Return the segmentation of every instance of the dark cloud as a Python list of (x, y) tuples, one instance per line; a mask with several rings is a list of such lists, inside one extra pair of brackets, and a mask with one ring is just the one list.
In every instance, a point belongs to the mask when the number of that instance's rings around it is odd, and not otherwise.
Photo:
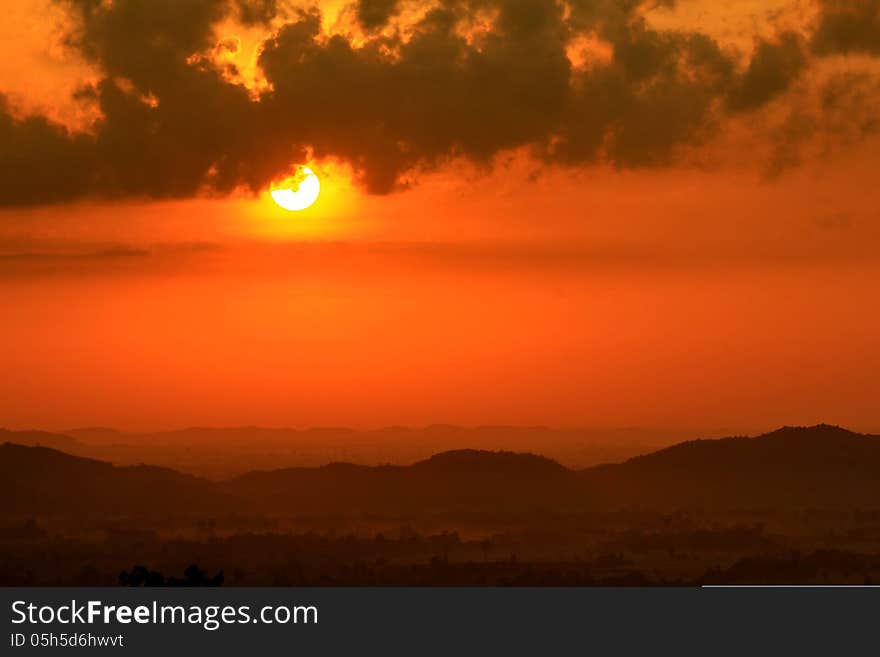
[(807, 67), (807, 59), (802, 38), (794, 32), (783, 32), (773, 41), (762, 39), (756, 43), (755, 51), (747, 69), (733, 89), (729, 99), (729, 105), (734, 111), (745, 111), (755, 109), (764, 105), (785, 91), (797, 77)]
[(261, 24), (267, 24), (281, 12), (281, 8), (279, 4), (278, 0), (235, 0), (234, 6), (238, 11), (238, 18), (246, 26)]
[(568, 100), (570, 67), (565, 54), (565, 32), (560, 9), (552, 0), (522, 0), (503, 4), (494, 29), (478, 49), (457, 32), (458, 8), (433, 9), (414, 29), (410, 39), (376, 38), (357, 49), (341, 36), (322, 43), (318, 38), (319, 16), (314, 12), (287, 26), (265, 44), (259, 63), (274, 90), (261, 101), (284, 123), (291, 139), (299, 139), (313, 146), (317, 155), (334, 155), (352, 162), (370, 192), (383, 193), (390, 191), (401, 173), (417, 165), (432, 166), (455, 154), (486, 163), (497, 151), (541, 140), (553, 129)]
[(602, 159), (622, 167), (658, 165), (670, 161), (677, 147), (698, 143), (715, 128), (717, 99), (730, 83), (734, 73), (733, 63), (712, 40), (702, 35), (679, 32), (662, 33), (647, 29), (642, 22), (620, 25), (610, 36), (614, 49), (612, 60), (606, 65), (575, 75), (575, 86), (578, 90), (568, 106), (563, 123), (548, 151), (551, 158), (570, 163), (590, 162)]
[(880, 54), (880, 0), (821, 0), (818, 23), (811, 41), (812, 50), (822, 55), (857, 52), (872, 54)]
[(811, 156), (826, 159), (835, 151), (847, 146), (857, 144), (880, 131), (880, 79), (865, 71), (838, 70), (816, 83), (812, 91), (817, 98), (812, 102), (802, 94), (798, 102), (792, 103), (781, 123), (775, 126), (769, 138), (773, 153), (765, 167), (765, 174), (772, 178), (800, 164)]
[[(660, 166), (675, 162), (681, 150), (711, 138), (730, 114), (758, 109), (785, 93), (810, 63), (803, 38), (789, 31), (759, 42), (745, 67), (704, 33), (652, 29), (640, 16), (638, 0), (573, 0), (564, 7), (554, 0), (441, 0), (405, 32), (380, 30), (399, 9), (396, 0), (358, 0), (353, 7), (368, 36), (355, 45), (346, 36), (323, 36), (319, 10), (294, 10), (280, 17), (277, 0), (125, 0), (58, 0), (74, 18), (68, 41), (104, 74), (100, 81), (79, 91), (78, 99), (96, 104), (101, 116), (89, 134), (72, 134), (41, 117), (15, 118), (5, 103), (0, 104), (0, 172), (5, 176), (0, 204), (29, 204), (88, 196), (186, 197), (198, 194), (223, 194), (241, 186), (258, 190), (311, 152), (348, 161), (368, 191), (385, 194), (397, 188), (406, 173), (436, 167), (457, 156), (488, 167), (499, 152), (524, 146), (544, 160), (575, 166), (604, 161), (620, 167)], [(258, 97), (235, 81), (237, 72), (210, 55), (236, 46), (216, 43), (215, 24), (231, 16), (247, 24), (280, 25), (263, 44), (258, 63), (269, 87)], [(588, 52), (584, 66), (573, 67), (566, 52), (572, 43), (586, 35), (607, 45), (610, 57)], [(493, 20), (490, 30), (468, 35), (476, 11)], [(833, 7), (826, 1), (818, 30), (810, 43), (815, 51)]]
[(69, 134), (65, 129), (40, 116), (32, 116), (19, 120), (12, 116), (6, 98), (0, 94), (0, 178), (3, 182), (0, 188), (0, 205), (25, 205), (66, 200), (82, 194), (90, 188), (90, 171), (94, 165), (94, 151), (91, 140), (87, 136)]
[[(64, 187), (73, 196), (89, 192), (109, 196), (185, 197), (206, 189), (223, 194), (242, 184), (256, 189), (287, 166), (291, 160), (304, 154), (292, 146), (281, 150), (260, 119), (260, 107), (245, 88), (228, 82), (220, 71), (188, 61), (191, 55), (216, 46), (212, 26), (236, 7), (217, 0), (129, 0), (110, 4), (84, 0), (65, 0), (79, 20), (70, 40), (107, 75), (97, 84), (80, 90), (79, 97), (96, 103), (102, 115), (90, 137), (77, 137), (81, 159), (72, 169), (83, 184)], [(71, 165), (72, 156), (62, 159)]]
[(773, 131), (769, 138), (772, 149), (769, 160), (765, 163), (763, 174), (769, 179), (776, 178), (785, 171), (801, 164), (803, 157), (803, 148), (815, 135), (819, 126), (819, 118), (805, 110), (796, 108), (791, 111)]
[(397, 12), (398, 6), (398, 0), (358, 0), (355, 5), (358, 21), (365, 30), (371, 31), (379, 29), (385, 26), (393, 15)]

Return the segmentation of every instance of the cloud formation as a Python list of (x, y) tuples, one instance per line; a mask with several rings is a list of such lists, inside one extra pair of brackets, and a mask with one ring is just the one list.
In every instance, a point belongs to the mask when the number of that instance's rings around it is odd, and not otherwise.
[[(544, 160), (573, 167), (605, 162), (620, 167), (662, 166), (676, 162), (682, 150), (706, 142), (734, 117), (759, 110), (782, 96), (809, 68), (813, 58), (849, 51), (880, 52), (878, 1), (823, 0), (816, 28), (807, 37), (791, 30), (758, 40), (747, 63), (702, 32), (655, 29), (646, 21), (641, 3), (601, 0), (444, 0), (418, 5), (410, 23), (402, 24), (403, 5), (397, 0), (357, 0), (352, 6), (360, 37), (324, 33), (318, 9), (285, 10), (277, 0), (60, 0), (71, 16), (69, 43), (102, 73), (99, 81), (78, 91), (78, 99), (96, 104), (101, 116), (89, 134), (73, 134), (39, 116), (16, 118), (5, 100), (0, 100), (0, 204), (9, 206), (68, 200), (86, 196), (186, 197), (204, 193), (224, 194), (241, 187), (258, 190), (308, 156), (337, 158), (350, 164), (366, 190), (380, 195), (395, 190), (407, 172), (432, 169), (457, 156), (488, 166), (501, 151), (525, 147)], [(234, 81), (236, 71), (203, 54), (231, 46), (217, 43), (216, 24), (233, 17), (246, 26), (263, 25), (269, 33), (256, 62), (267, 84), (258, 93)]]
[(811, 42), (813, 50), (818, 54), (865, 53), (876, 55), (880, 54), (880, 0), (820, 0), (821, 11), (819, 21)]

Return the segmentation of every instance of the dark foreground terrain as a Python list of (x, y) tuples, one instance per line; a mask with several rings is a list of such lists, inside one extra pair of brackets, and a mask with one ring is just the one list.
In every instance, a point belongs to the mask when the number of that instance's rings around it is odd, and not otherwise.
[(5, 443), (0, 450), (0, 585), (216, 584), (235, 585), (687, 585), (709, 583), (859, 583), (880, 582), (880, 439), (822, 424), (811, 428), (785, 428), (763, 436), (686, 442), (621, 463), (574, 470), (538, 455), (468, 450), (445, 452), (407, 466), (363, 466), (339, 463), (318, 467), (257, 471), (218, 482), (154, 466), (116, 466), (51, 448)]

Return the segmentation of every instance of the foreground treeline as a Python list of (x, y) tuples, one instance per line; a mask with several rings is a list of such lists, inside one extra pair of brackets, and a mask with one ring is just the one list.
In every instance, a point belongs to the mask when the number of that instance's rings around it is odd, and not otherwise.
[(343, 585), (658, 586), (730, 583), (857, 584), (880, 582), (880, 518), (875, 514), (826, 515), (807, 512), (795, 517), (772, 518), (772, 525), (708, 522), (683, 516), (558, 517), (542, 523), (536, 519), (532, 529), (518, 528), (495, 534), (463, 535), (455, 531), (419, 533), (407, 525), (375, 533), (319, 531), (296, 533), (282, 527), (271, 531), (230, 533), (217, 521), (194, 521), (190, 528), (165, 537), (160, 530), (112, 527), (85, 535), (56, 533), (33, 520), (0, 533), (0, 585), (127, 585), (324, 586)]

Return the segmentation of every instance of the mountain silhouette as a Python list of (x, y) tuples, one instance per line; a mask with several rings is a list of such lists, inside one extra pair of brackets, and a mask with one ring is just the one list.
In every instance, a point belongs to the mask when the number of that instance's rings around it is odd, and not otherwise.
[[(682, 437), (669, 430), (629, 428), (610, 429), (491, 426), (465, 427), (446, 425), (431, 425), (422, 427), (388, 427), (366, 430), (326, 427), (313, 428), (199, 427), (148, 433), (130, 433), (102, 427), (70, 429), (62, 433), (82, 443), (76, 450), (56, 446), (64, 451), (124, 465), (147, 463), (169, 467), (219, 481), (257, 470), (318, 466), (333, 462), (348, 462), (366, 465), (389, 464), (403, 465), (426, 459), (439, 452), (468, 449), (530, 451), (539, 446), (542, 454), (574, 468), (619, 461), (680, 442)], [(33, 445), (29, 440), (20, 440), (10, 431), (2, 440)], [(719, 437), (727, 434), (723, 431), (711, 430), (692, 436)]]
[(457, 450), (440, 453), (410, 465), (363, 466), (344, 463), (251, 472), (219, 483), (155, 466), (114, 466), (106, 462), (72, 456), (50, 448), (5, 444), (0, 447), (0, 492), (6, 508), (20, 513), (54, 511), (143, 511), (170, 513), (258, 509), (266, 512), (290, 514), (367, 514), (398, 516), (402, 514), (600, 511), (627, 509), (715, 509), (877, 508), (880, 490), (880, 438), (826, 425), (810, 427), (786, 427), (761, 436), (689, 441), (620, 463), (576, 471), (542, 456), (501, 451)]
[(425, 460), (416, 463), (412, 467), (426, 473), (439, 474), (446, 472), (462, 473), (467, 472), (487, 475), (500, 474), (504, 475), (517, 474), (518, 476), (539, 478), (555, 476), (566, 470), (563, 466), (549, 458), (529, 453), (517, 453), (505, 451), (494, 452), (486, 450), (464, 449), (460, 450), (452, 450), (436, 454)]
[(0, 443), (14, 443), (19, 445), (48, 447), (73, 454), (78, 454), (80, 450), (84, 449), (85, 445), (74, 437), (64, 434), (35, 430), (12, 431), (0, 428)]
[(165, 468), (147, 465), (118, 467), (102, 461), (74, 456), (47, 447), (32, 447), (6, 443), (0, 445), (0, 497), (5, 511), (19, 514), (36, 513), (109, 513), (127, 511), (164, 513), (173, 510), (201, 511), (221, 508), (230, 501), (209, 482)]
[(718, 508), (762, 508), (875, 506), (880, 497), (880, 437), (855, 433), (838, 427), (823, 424), (811, 427), (787, 427), (753, 438), (745, 437), (689, 441), (615, 465), (597, 466), (582, 473), (589, 495), (604, 499), (615, 506)]
[(306, 502), (306, 510), (312, 512), (360, 511), (372, 513), (395, 512), (478, 512), (530, 510), (562, 506), (566, 508), (577, 502), (577, 478), (574, 472), (549, 459), (537, 455), (475, 450), (458, 450), (439, 454), (409, 466), (363, 466), (335, 463), (319, 468), (295, 468), (265, 472), (254, 472), (221, 484), (224, 489), (235, 495), (257, 501), (266, 507), (296, 508)]

